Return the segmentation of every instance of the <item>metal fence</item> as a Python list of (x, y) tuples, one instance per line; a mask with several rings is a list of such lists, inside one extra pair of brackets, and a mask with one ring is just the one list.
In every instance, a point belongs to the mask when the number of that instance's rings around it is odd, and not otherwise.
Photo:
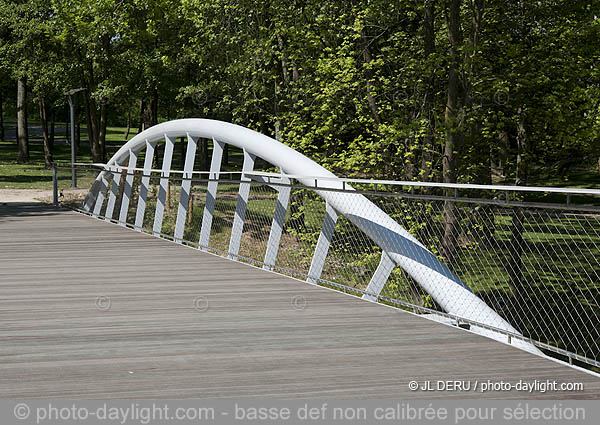
[[(337, 217), (321, 273), (314, 273), (313, 259), (326, 218), (326, 204), (317, 191), (332, 191), (331, 196), (365, 196), (410, 232), (441, 260), (484, 301), (535, 345), (557, 357), (600, 368), (600, 191), (556, 188), (521, 188), (508, 186), (451, 185), (345, 179), (355, 190), (323, 188), (316, 177), (314, 188), (298, 184), (294, 177), (281, 181), (278, 174), (258, 173), (222, 173), (217, 177), (195, 171), (192, 176), (172, 171), (167, 178), (158, 171), (127, 170), (123, 167), (113, 167), (115, 177), (101, 206), (91, 215), (149, 233), (335, 289), (465, 327), (478, 324), (464, 318), (449, 315), (399, 267), (394, 267), (381, 292), (371, 292), (367, 288), (380, 263), (381, 248), (343, 216)], [(100, 169), (78, 166), (80, 184), (90, 186)], [(238, 197), (241, 183), (248, 186), (248, 197), (240, 228)], [(149, 181), (143, 216), (138, 213), (142, 178)], [(58, 167), (56, 172), (59, 194), (72, 169)], [(282, 187), (289, 188), (289, 207), (282, 211), (277, 199)], [(82, 199), (58, 197), (62, 204), (81, 211)], [(274, 253), (268, 242), (281, 222), (281, 235)], [(155, 218), (157, 199), (164, 198), (164, 214), (161, 224)], [(240, 230), (237, 245), (232, 245), (232, 234)], [(161, 194), (160, 181), (167, 182), (165, 193)], [(182, 181), (190, 185), (183, 190), (190, 196), (182, 196)], [(212, 205), (215, 213), (206, 216)], [(519, 335), (507, 334), (508, 340)]]

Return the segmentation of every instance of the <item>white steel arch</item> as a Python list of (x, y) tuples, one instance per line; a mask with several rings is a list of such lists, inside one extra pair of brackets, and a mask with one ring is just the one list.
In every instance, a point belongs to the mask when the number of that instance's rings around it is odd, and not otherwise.
[[(342, 214), (381, 247), (383, 252), (382, 260), (375, 274), (384, 278), (377, 283), (374, 278), (368, 289), (379, 294), (392, 268), (397, 265), (409, 274), (447, 313), (520, 335), (518, 331), (478, 297), (432, 253), (386, 213), (361, 194), (320, 190), (315, 190), (337, 214)], [(305, 156), (280, 142), (257, 132), (234, 124), (208, 119), (181, 119), (158, 124), (137, 135), (119, 149), (106, 165), (132, 166), (138, 153), (145, 149), (152, 153), (155, 145), (165, 139), (172, 153), (172, 142), (179, 137), (187, 137), (189, 141), (201, 138), (213, 139), (219, 147), (226, 143), (242, 149), (246, 155), (252, 158), (259, 157), (279, 168), (284, 174), (309, 177), (294, 177), (307, 187), (314, 186), (314, 177), (324, 177), (328, 179), (319, 180), (319, 188), (354, 190), (349, 186), (336, 179), (335, 175)], [(101, 171), (84, 202), (84, 210), (99, 210), (98, 203), (102, 202), (107, 183), (111, 175), (110, 171)], [(472, 331), (503, 342), (507, 340), (506, 335), (481, 327), (471, 326)], [(526, 341), (514, 338), (511, 344), (534, 353), (542, 354), (535, 346)], [(167, 165), (163, 164), (163, 171), (170, 171), (170, 160)], [(151, 162), (146, 161), (144, 169), (150, 168)], [(366, 296), (362, 298), (374, 300), (377, 298)]]

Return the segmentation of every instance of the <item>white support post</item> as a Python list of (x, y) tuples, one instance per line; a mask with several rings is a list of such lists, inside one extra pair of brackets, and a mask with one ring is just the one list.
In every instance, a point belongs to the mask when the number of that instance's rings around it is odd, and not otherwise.
[(105, 221), (110, 221), (113, 217), (113, 213), (119, 189), (121, 176), (121, 172), (119, 171), (112, 172), (113, 176), (110, 194), (109, 195), (108, 202), (105, 214)]
[(161, 175), (160, 184), (154, 219), (153, 232), (153, 236), (159, 236), (162, 230), (164, 211), (166, 203), (167, 187), (169, 183), (169, 178), (173, 152), (174, 146), (174, 142), (165, 133), (165, 144)]
[(144, 168), (141, 182), (136, 215), (135, 226), (136, 230), (141, 231), (143, 227), (143, 223), (146, 205), (148, 191), (153, 160), (155, 145), (146, 140), (145, 144), (146, 146), (144, 162)]
[(174, 236), (175, 241), (181, 243), (183, 238), (189, 200), (191, 189), (191, 179), (193, 175), (192, 172), (194, 167), (198, 138), (190, 136), (188, 132), (187, 139), (188, 140), (184, 168), (184, 173), (182, 177), (180, 200), (178, 210)]
[[(291, 190), (290, 186), (276, 186), (278, 191), (278, 196), (271, 227), (265, 255), (263, 269), (272, 270), (276, 262), (280, 241), (284, 225), (284, 221), (286, 216)], [(281, 183), (289, 185), (291, 181), (286, 177), (282, 177)]]
[(391, 273), (396, 265), (389, 255), (384, 251), (382, 251), (380, 262), (369, 283), (366, 289), (367, 294), (362, 295), (362, 299), (374, 302), (378, 301), (377, 297), (371, 294), (379, 295), (383, 289)]
[(127, 222), (127, 217), (131, 195), (134, 177), (134, 172), (133, 168), (135, 168), (137, 163), (137, 153), (131, 150), (129, 152), (129, 165), (127, 170), (127, 174), (125, 180), (125, 185), (123, 193), (123, 198), (121, 204), (119, 219), (119, 225), (125, 226)]
[[(211, 230), (215, 204), (218, 181), (209, 181), (207, 187), (207, 192), (199, 240), (199, 248), (206, 252), (209, 243)], [(209, 174), (209, 179), (218, 179), (222, 160), (222, 156), (225, 144), (214, 139), (213, 140), (213, 149), (210, 169)]]
[(111, 174), (108, 174), (108, 179), (103, 172), (100, 179), (100, 185), (94, 207), (93, 213), (93, 217), (97, 218), (100, 214), (105, 199), (105, 195), (107, 191), (109, 183), (112, 179), (110, 178)]
[(246, 177), (243, 173), (245, 173), (253, 171), (256, 156), (243, 149), (244, 160), (242, 169), (241, 182), (239, 188), (235, 214), (233, 223), (228, 252), (228, 258), (233, 259), (237, 259), (239, 251), (245, 216), (250, 189), (250, 178)]
[(338, 214), (328, 201), (326, 201), (326, 214), (322, 226), (321, 232), (319, 236), (309, 271), (309, 275), (306, 281), (312, 284), (316, 284), (321, 275), (335, 228), (338, 216)]

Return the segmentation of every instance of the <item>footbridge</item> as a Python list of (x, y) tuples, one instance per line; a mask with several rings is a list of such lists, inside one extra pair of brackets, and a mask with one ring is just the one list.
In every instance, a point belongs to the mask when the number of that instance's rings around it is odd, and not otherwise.
[[(55, 205), (9, 204), (0, 206), (1, 285), (2, 355), (0, 393), (6, 396), (167, 397), (446, 397), (524, 398), (520, 391), (423, 392), (412, 387), (427, 381), (464, 381), (476, 386), (485, 381), (556, 381), (558, 386), (581, 382), (583, 387), (527, 394), (528, 398), (587, 398), (600, 396), (598, 349), (600, 211), (595, 190), (398, 182), (338, 178), (312, 160), (273, 139), (240, 126), (212, 120), (190, 119), (162, 123), (141, 133), (122, 146), (106, 164), (54, 165)], [(80, 183), (91, 187), (84, 200), (61, 197), (61, 186), (69, 172), (77, 172)], [(241, 171), (227, 171), (223, 153), (228, 149), (231, 163), (237, 149)], [(210, 170), (199, 171), (196, 157), (210, 152)]]

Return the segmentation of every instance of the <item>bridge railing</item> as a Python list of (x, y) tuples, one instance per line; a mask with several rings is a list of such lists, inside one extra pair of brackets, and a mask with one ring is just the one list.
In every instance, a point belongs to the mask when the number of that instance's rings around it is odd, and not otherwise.
[[(411, 233), (443, 262), (480, 298), (523, 335), (495, 329), (505, 334), (507, 342), (521, 338), (560, 358), (600, 368), (600, 190), (471, 185), (343, 179), (344, 185), (338, 189), (327, 188), (326, 178), (310, 178), (311, 186), (300, 184), (295, 176), (261, 172), (186, 172), (128, 168), (120, 166), (82, 165), (78, 167), (81, 182), (91, 183), (100, 170), (110, 170), (114, 176), (105, 197), (89, 214), (98, 218), (291, 276), (377, 302), (412, 311), (432, 319), (464, 327), (487, 325), (460, 316), (447, 314), (412, 278), (386, 256), (383, 250), (345, 217), (337, 214), (318, 193), (327, 190), (330, 201), (337, 196), (365, 196)], [(83, 212), (81, 199), (58, 198), (62, 204)], [(71, 165), (57, 170), (57, 181), (66, 182)], [(353, 190), (346, 189), (345, 183), (352, 184)], [(301, 176), (305, 184), (310, 176)]]

